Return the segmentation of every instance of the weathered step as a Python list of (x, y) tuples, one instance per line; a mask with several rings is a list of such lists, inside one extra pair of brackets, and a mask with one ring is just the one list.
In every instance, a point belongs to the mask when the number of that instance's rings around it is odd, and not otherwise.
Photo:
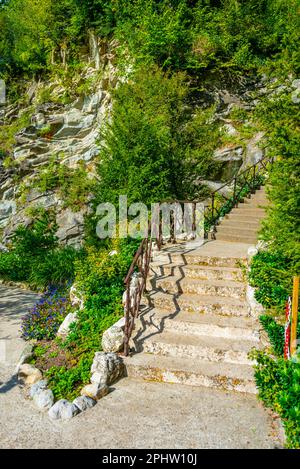
[(166, 264), (156, 263), (153, 262), (151, 265), (151, 272), (159, 276), (169, 276), (171, 275), (197, 279), (202, 280), (222, 280), (243, 281), (243, 273), (241, 269), (232, 267), (221, 267), (207, 266), (195, 265), (191, 264), (187, 265)]
[(162, 279), (154, 278), (151, 283), (153, 287), (168, 293), (189, 293), (201, 295), (209, 295), (241, 299), (245, 298), (246, 292), (246, 287), (245, 283), (226, 280), (212, 280), (187, 279), (179, 277), (172, 276)]
[(186, 313), (180, 312), (174, 315), (170, 314), (162, 310), (152, 310), (147, 314), (151, 315), (151, 320), (152, 328), (147, 329), (146, 334), (159, 330), (170, 331), (180, 333), (194, 335), (228, 338), (233, 339), (241, 339), (250, 341), (259, 342), (260, 338), (260, 325), (258, 321), (250, 317), (227, 317), (211, 314)]
[(229, 215), (228, 217), (223, 219), (221, 223), (216, 227), (225, 226), (237, 228), (242, 227), (246, 224), (247, 227), (252, 230), (258, 230), (260, 227), (261, 223), (261, 219), (253, 219), (249, 218), (242, 221), (241, 222), (240, 217), (236, 217), (232, 216)]
[(243, 213), (249, 215), (265, 216), (265, 210), (264, 208), (256, 207), (240, 206), (238, 207), (233, 209), (230, 213), (235, 214), (239, 213)]
[(156, 308), (166, 310), (170, 313), (181, 310), (181, 312), (207, 314), (217, 314), (227, 316), (248, 316), (249, 314), (248, 308), (246, 301), (242, 301), (238, 299), (218, 296), (209, 296), (194, 294), (184, 294), (179, 296), (158, 292), (152, 294), (150, 298)]
[(177, 264), (181, 265), (183, 264), (188, 265), (192, 264), (201, 266), (224, 267), (233, 267), (235, 268), (239, 266), (241, 262), (246, 264), (247, 260), (247, 257), (242, 258), (240, 257), (234, 257), (212, 256), (204, 256), (200, 254), (196, 253), (183, 254), (177, 253), (170, 253), (166, 256), (163, 252), (159, 257), (160, 258), (155, 258), (156, 262)]
[(257, 240), (257, 236), (236, 235), (235, 235), (224, 233), (216, 233), (216, 239), (219, 240), (227, 241), (232, 242), (236, 242), (248, 244), (256, 244)]
[(242, 223), (244, 222), (259, 225), (264, 216), (258, 215), (256, 215), (246, 214), (241, 211), (242, 212), (237, 212), (235, 213), (231, 212), (230, 214), (226, 215), (224, 221), (233, 221), (238, 223)]
[(128, 377), (140, 378), (149, 381), (160, 381), (168, 383), (181, 384), (195, 386), (202, 386), (246, 393), (257, 394), (254, 378), (253, 368), (248, 365), (239, 365), (233, 364), (190, 360), (190, 359), (156, 356), (141, 353), (124, 359)]
[(187, 357), (208, 361), (253, 365), (253, 361), (248, 358), (248, 354), (257, 344), (252, 341), (227, 339), (218, 337), (191, 335), (167, 331), (160, 333), (154, 334), (143, 341), (139, 341), (140, 351), (144, 352), (159, 355), (187, 358)]
[(217, 233), (223, 233), (233, 235), (240, 235), (244, 236), (245, 235), (256, 236), (258, 231), (258, 228), (254, 228), (250, 226), (246, 223), (242, 224), (242, 223), (238, 224), (238, 223), (231, 222), (231, 223), (222, 224), (217, 227)]

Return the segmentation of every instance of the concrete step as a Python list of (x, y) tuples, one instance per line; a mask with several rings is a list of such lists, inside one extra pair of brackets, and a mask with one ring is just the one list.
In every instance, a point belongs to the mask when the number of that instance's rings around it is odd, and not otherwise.
[(237, 268), (240, 262), (247, 263), (247, 257), (242, 258), (240, 257), (233, 257), (211, 256), (204, 256), (198, 253), (192, 253), (182, 254), (174, 252), (166, 255), (162, 252), (155, 262), (166, 263), (179, 264), (204, 266), (221, 267), (230, 267)]
[(217, 233), (223, 233), (235, 236), (238, 235), (246, 236), (250, 235), (252, 237), (257, 235), (259, 228), (254, 228), (248, 225), (248, 227), (246, 222), (242, 223), (236, 223), (232, 222), (230, 223), (222, 224), (218, 226), (217, 227)]
[(213, 296), (193, 294), (174, 295), (158, 292), (150, 294), (150, 301), (156, 309), (168, 310), (166, 311), (171, 314), (180, 311), (188, 313), (209, 314), (216, 314), (226, 316), (249, 316), (248, 306), (245, 301), (238, 300), (240, 299), (218, 296)]
[(257, 236), (243, 235), (235, 235), (224, 233), (216, 233), (216, 239), (231, 242), (236, 242), (248, 244), (256, 244), (258, 239)]
[(153, 288), (160, 289), (165, 292), (179, 294), (189, 293), (201, 295), (208, 295), (234, 298), (241, 299), (245, 299), (246, 293), (246, 285), (241, 282), (237, 282), (226, 280), (208, 280), (188, 279), (172, 276), (163, 279), (155, 278), (151, 281)]
[(250, 317), (225, 317), (214, 314), (208, 314), (186, 313), (180, 312), (172, 315), (162, 310), (151, 309), (144, 318), (145, 322), (149, 318), (150, 327), (147, 327), (146, 334), (150, 334), (158, 330), (170, 331), (184, 334), (217, 337), (232, 339), (240, 339), (259, 342), (260, 338), (260, 325), (258, 321)]
[(182, 265), (170, 264), (153, 263), (151, 265), (151, 269), (150, 273), (154, 274), (158, 276), (166, 276), (166, 277), (171, 275), (197, 279), (202, 280), (222, 280), (243, 281), (244, 277), (241, 269), (232, 267), (223, 267), (205, 266), (189, 264), (190, 265), (180, 264)]
[(245, 206), (240, 206), (236, 208), (233, 208), (231, 212), (229, 213), (236, 214), (241, 213), (249, 215), (255, 215), (264, 217), (265, 215), (265, 209), (257, 207)]
[(253, 361), (248, 358), (248, 354), (255, 346), (258, 347), (258, 344), (252, 341), (230, 339), (217, 337), (191, 335), (166, 331), (149, 336), (146, 340), (139, 342), (140, 350), (144, 352), (159, 355), (187, 358), (188, 357), (207, 361), (233, 363), (240, 364), (253, 364)]
[(256, 394), (257, 392), (254, 380), (253, 368), (248, 365), (239, 365), (233, 364), (208, 362), (199, 360), (195, 361), (190, 359), (156, 356), (141, 353), (133, 356), (125, 358), (125, 365), (128, 377), (139, 378), (149, 381), (154, 381), (195, 386), (202, 386), (216, 388), (225, 390)]
[(225, 390), (256, 394), (257, 392), (254, 380), (253, 368), (248, 365), (239, 365), (233, 364), (208, 362), (199, 360), (195, 361), (190, 359), (156, 356), (141, 353), (133, 356), (125, 358), (125, 365), (128, 377), (139, 378), (149, 381), (154, 381), (195, 386), (202, 386), (216, 388)]
[(246, 214), (241, 211), (241, 212), (231, 213), (226, 215), (224, 219), (224, 221), (230, 220), (238, 223), (242, 223), (246, 222), (246, 223), (259, 225), (264, 217), (265, 216), (257, 215)]
[(229, 215), (223, 219), (219, 226), (233, 226), (236, 228), (240, 226), (244, 226), (246, 224), (250, 229), (257, 230), (260, 228), (261, 223), (261, 219), (257, 218), (248, 218), (244, 217), (243, 216), (244, 220), (239, 219), (242, 218), (239, 216)]

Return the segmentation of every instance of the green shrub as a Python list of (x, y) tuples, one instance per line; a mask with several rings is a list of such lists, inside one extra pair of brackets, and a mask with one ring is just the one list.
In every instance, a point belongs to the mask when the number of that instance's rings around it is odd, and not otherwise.
[(4, 252), (0, 253), (0, 277), (6, 280), (28, 283), (31, 287), (44, 289), (51, 285), (58, 285), (65, 284), (74, 278), (74, 268), (75, 260), (83, 256), (83, 252), (77, 251), (71, 247), (60, 247), (55, 236), (56, 226), (53, 220), (53, 216), (48, 213), (43, 213), (30, 227), (20, 226), (15, 232), (9, 252)]
[(281, 358), (275, 360), (264, 353), (260, 351), (252, 355), (257, 361), (255, 368), (255, 373), (256, 383), (259, 390), (259, 396), (265, 404), (281, 416), (285, 429), (287, 440), (287, 447), (300, 449), (300, 364)]
[[(88, 250), (86, 258), (76, 263), (76, 284), (79, 291), (84, 291), (85, 297), (85, 305), (84, 310), (78, 313), (78, 321), (71, 326), (71, 332), (66, 340), (61, 346), (63, 350), (67, 350), (72, 362), (69, 367), (62, 368), (58, 366), (53, 367), (47, 371), (46, 375), (49, 379), (49, 386), (53, 391), (56, 398), (64, 398), (71, 399), (80, 394), (80, 390), (84, 384), (88, 383), (90, 378), (90, 370), (95, 352), (101, 350), (101, 340), (103, 332), (115, 323), (123, 314), (122, 298), (124, 290), (124, 280), (129, 268), (138, 245), (138, 241), (122, 240), (116, 240), (99, 250), (94, 248)], [(118, 254), (110, 255), (111, 250), (116, 250)]]
[[(65, 294), (67, 293), (52, 287), (47, 290), (47, 291), (22, 319), (22, 338), (25, 340), (47, 340), (54, 339), (61, 323), (62, 323), (70, 308), (70, 301)], [(36, 357), (45, 350), (41, 347), (34, 350)]]
[(266, 308), (270, 308), (274, 307), (282, 311), (284, 307), (288, 297), (291, 293), (292, 275), (291, 264), (291, 260), (280, 253), (275, 253), (267, 251), (260, 251), (252, 260), (251, 265), (251, 269), (249, 273), (250, 284), (257, 289), (255, 295), (256, 299)]
[(57, 190), (61, 199), (64, 201), (64, 206), (70, 208), (74, 211), (79, 211), (86, 202), (91, 193), (95, 183), (89, 178), (83, 163), (82, 163), (76, 168), (70, 168), (63, 164), (55, 157), (50, 162), (46, 167), (42, 169), (33, 182), (34, 186), (41, 192), (46, 192), (50, 190)]

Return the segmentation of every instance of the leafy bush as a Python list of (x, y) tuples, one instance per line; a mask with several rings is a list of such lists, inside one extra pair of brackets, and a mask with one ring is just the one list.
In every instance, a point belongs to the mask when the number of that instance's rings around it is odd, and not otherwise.
[(259, 319), (264, 329), (267, 333), (269, 337), (274, 353), (279, 357), (281, 357), (283, 353), (284, 345), (284, 330), (285, 330), (284, 326), (277, 323), (276, 320), (268, 315), (262, 315)]
[(270, 250), (282, 257), (290, 259), (291, 269), (295, 275), (299, 273), (300, 263), (300, 226), (299, 222), (300, 216), (300, 171), (299, 148), (300, 143), (299, 128), (299, 106), (292, 101), (291, 95), (284, 92), (277, 98), (268, 100), (257, 109), (257, 114), (268, 137), (268, 148), (269, 154), (275, 156), (275, 162), (268, 181), (267, 190), (268, 196), (271, 202), (264, 225), (262, 237), (270, 242)]
[(192, 110), (188, 105), (188, 89), (184, 74), (167, 74), (154, 67), (137, 71), (129, 82), (119, 86), (116, 91), (111, 123), (102, 136), (104, 143), (100, 152), (99, 179), (95, 203), (106, 201), (116, 203), (120, 194), (128, 194), (128, 203), (140, 201), (148, 203), (171, 198), (184, 197), (185, 194), (199, 192), (199, 185), (195, 187), (195, 175), (204, 178), (215, 171), (216, 164), (212, 164), (211, 156), (218, 143), (219, 133), (218, 126), (211, 120), (212, 109), (192, 114)]
[(55, 236), (56, 227), (52, 215), (48, 213), (43, 213), (30, 227), (20, 226), (14, 234), (9, 252), (0, 252), (0, 277), (5, 280), (28, 283), (31, 287), (44, 289), (51, 285), (56, 285), (65, 284), (74, 278), (74, 268), (75, 260), (83, 256), (83, 251), (77, 251), (71, 247), (60, 247)]
[(255, 295), (256, 299), (264, 306), (267, 308), (275, 307), (279, 310), (283, 310), (287, 299), (291, 292), (292, 275), (291, 268), (291, 260), (280, 253), (265, 251), (260, 251), (253, 259), (251, 265), (251, 269), (249, 273), (250, 284), (257, 289)]
[(34, 306), (22, 319), (22, 338), (25, 340), (37, 339), (35, 340), (49, 340), (54, 338), (60, 325), (68, 313), (68, 309), (70, 308), (70, 302), (66, 295), (56, 288), (52, 287), (44, 294)]
[[(91, 366), (95, 352), (101, 350), (101, 340), (103, 332), (116, 322), (123, 315), (122, 297), (124, 289), (124, 279), (131, 264), (133, 255), (137, 248), (138, 242), (126, 240), (116, 240), (99, 250), (93, 248), (89, 249), (86, 258), (76, 263), (76, 282), (77, 288), (85, 293), (85, 307), (78, 315), (78, 321), (71, 326), (71, 332), (65, 342), (60, 345), (62, 351), (67, 350), (70, 357), (69, 366), (54, 366), (47, 370), (46, 375), (49, 379), (49, 386), (53, 391), (56, 398), (73, 398), (79, 395), (81, 387), (89, 382)], [(110, 255), (111, 250), (116, 250), (118, 254)]]
[(264, 353), (256, 351), (253, 356), (257, 361), (255, 368), (255, 373), (256, 383), (259, 390), (259, 397), (263, 400), (266, 405), (275, 411), (282, 417), (287, 439), (287, 445), (291, 448), (300, 448), (300, 364), (291, 361), (287, 361), (282, 358), (275, 360)]
[(94, 183), (88, 176), (83, 163), (76, 168), (69, 168), (55, 157), (50, 162), (45, 168), (43, 168), (34, 180), (34, 186), (42, 192), (45, 192), (51, 190), (58, 190), (60, 196), (64, 202), (64, 206), (70, 208), (75, 211), (80, 210), (87, 200), (92, 190)]

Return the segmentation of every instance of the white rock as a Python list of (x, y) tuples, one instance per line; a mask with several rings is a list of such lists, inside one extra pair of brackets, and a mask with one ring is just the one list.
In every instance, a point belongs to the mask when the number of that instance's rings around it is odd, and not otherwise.
[(44, 389), (46, 390), (41, 390), (38, 392), (34, 394), (33, 400), (35, 404), (39, 409), (44, 410), (49, 410), (53, 405), (54, 401), (54, 397), (52, 391), (49, 389)]
[(48, 413), (49, 417), (54, 420), (68, 420), (77, 415), (80, 411), (78, 407), (72, 403), (64, 399), (60, 399), (62, 400), (57, 401), (50, 409)]
[(86, 386), (81, 390), (81, 395), (84, 396), (88, 397), (95, 400), (98, 400), (108, 394), (109, 390), (108, 386), (102, 384), (98, 385), (97, 383), (93, 383)]
[(71, 324), (72, 324), (78, 320), (77, 315), (76, 313), (69, 313), (66, 317), (61, 325), (58, 330), (57, 335), (59, 337), (67, 337), (70, 331), (70, 328)]
[(254, 256), (258, 254), (258, 250), (255, 246), (251, 246), (248, 248), (247, 255), (248, 259), (251, 260)]
[(113, 256), (118, 254), (118, 251), (114, 250), (110, 252), (109, 251), (109, 256)]
[(247, 284), (247, 288), (246, 297), (249, 309), (250, 315), (254, 317), (259, 317), (262, 313), (263, 315), (264, 310), (263, 306), (256, 300), (255, 295), (255, 288), (254, 288)]
[(91, 408), (96, 405), (96, 401), (93, 399), (89, 397), (85, 396), (80, 396), (75, 399), (74, 398), (73, 404), (82, 412), (83, 412)]
[(31, 386), (29, 394), (31, 398), (34, 398), (35, 394), (36, 394), (42, 391), (46, 390), (47, 386), (47, 380), (41, 380)]
[(108, 385), (112, 384), (124, 374), (124, 366), (123, 361), (118, 355), (114, 353), (96, 352), (94, 358), (93, 363), (91, 369), (91, 373), (97, 373), (101, 374)]
[(70, 292), (69, 294), (71, 303), (74, 307), (78, 306), (80, 310), (83, 310), (84, 306), (84, 301), (82, 293), (79, 291), (77, 286), (75, 285), (77, 284), (73, 284), (70, 290)]
[(101, 385), (106, 385), (107, 383), (107, 375), (105, 372), (104, 374), (99, 372), (94, 372), (92, 375), (90, 380), (92, 384), (96, 384), (100, 386)]
[(19, 378), (27, 385), (31, 385), (36, 383), (42, 379), (42, 374), (40, 370), (29, 364), (24, 364), (20, 366), (19, 371)]
[(123, 349), (124, 341), (124, 334), (123, 329), (119, 327), (114, 325), (105, 331), (102, 337), (102, 348), (104, 352), (119, 352)]

